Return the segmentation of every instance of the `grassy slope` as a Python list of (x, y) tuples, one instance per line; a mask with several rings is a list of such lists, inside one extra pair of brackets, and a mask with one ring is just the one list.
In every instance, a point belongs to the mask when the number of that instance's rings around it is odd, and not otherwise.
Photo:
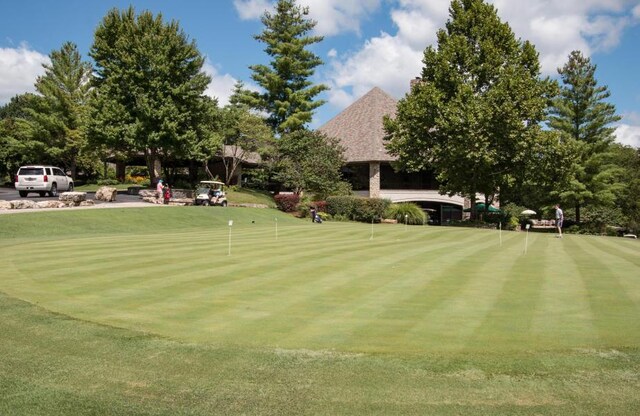
[[(110, 407), (116, 413), (343, 413), (422, 414), (426, 413), (525, 414), (638, 414), (640, 401), (635, 394), (640, 386), (640, 308), (640, 262), (637, 241), (571, 236), (559, 241), (548, 235), (530, 234), (528, 254), (523, 257), (523, 233), (505, 233), (502, 248), (494, 231), (376, 225), (372, 241), (370, 225), (331, 223), (316, 226), (268, 210), (172, 208), (24, 214), (0, 217), (0, 252), (4, 267), (0, 274), (0, 290), (13, 296), (0, 296), (0, 391), (9, 392), (0, 402), (0, 413), (19, 408), (23, 414), (68, 414), (73, 407), (99, 413)], [(232, 255), (227, 257), (228, 220), (234, 219)], [(67, 226), (58, 230), (54, 225), (63, 219)], [(280, 231), (275, 242), (275, 217)], [(17, 296), (40, 306), (15, 300)]]

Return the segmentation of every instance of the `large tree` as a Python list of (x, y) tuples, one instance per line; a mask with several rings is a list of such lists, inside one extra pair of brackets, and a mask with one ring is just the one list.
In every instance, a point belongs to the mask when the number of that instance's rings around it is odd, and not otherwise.
[(95, 82), (96, 92), (92, 107), (90, 130), (92, 140), (98, 145), (105, 145), (111, 154), (123, 157), (128, 153), (143, 152), (146, 158), (152, 182), (159, 173), (157, 163), (162, 157), (170, 154), (174, 157), (188, 154), (200, 131), (197, 126), (207, 118), (209, 101), (202, 95), (211, 79), (202, 70), (204, 59), (198, 50), (194, 41), (190, 41), (176, 21), (165, 22), (161, 14), (154, 16), (150, 11), (144, 11), (137, 16), (133, 8), (122, 11), (115, 9), (109, 11), (95, 32), (95, 39), (89, 55), (96, 61)]
[(86, 124), (86, 112), (90, 86), (91, 66), (88, 62), (83, 62), (76, 45), (67, 41), (60, 49), (54, 51), (49, 55), (51, 64), (44, 64), (45, 73), (37, 78), (35, 85), (38, 95), (29, 100), (30, 105), (26, 109), (22, 119), (25, 131), (32, 136), (32, 140), (42, 142), (44, 151), (40, 156), (40, 163), (53, 163), (62, 165), (70, 169), (72, 176), (75, 180), (78, 162), (82, 152), (87, 150), (85, 130)]
[(268, 123), (276, 134), (282, 134), (304, 128), (311, 121), (315, 109), (325, 102), (314, 98), (328, 87), (322, 84), (314, 85), (309, 79), (314, 73), (316, 67), (322, 63), (321, 59), (308, 49), (308, 47), (323, 40), (322, 36), (311, 36), (307, 34), (315, 27), (316, 22), (307, 18), (308, 10), (297, 5), (295, 0), (279, 0), (275, 6), (275, 13), (267, 12), (261, 17), (265, 28), (261, 34), (254, 36), (256, 40), (266, 44), (265, 52), (272, 58), (270, 65), (254, 65), (249, 67), (253, 71), (252, 78), (263, 90), (262, 92), (245, 91), (244, 102), (253, 108), (268, 114)]
[(437, 32), (437, 47), (429, 46), (424, 53), (422, 74), (408, 95), (398, 103), (396, 119), (387, 119), (385, 124), (390, 141), (388, 147), (391, 153), (398, 156), (401, 168), (411, 171), (431, 168), (437, 171), (442, 193), (466, 195), (474, 201), (478, 192), (484, 194), (486, 202), (490, 202), (501, 191), (507, 192), (526, 180), (525, 173), (530, 169), (532, 152), (541, 150), (536, 144), (541, 134), (540, 122), (544, 120), (549, 98), (553, 91), (553, 82), (540, 79), (540, 67), (536, 50), (529, 42), (516, 39), (508, 24), (501, 22), (494, 7), (481, 0), (453, 0), (450, 7), (450, 17), (445, 28)]
[(574, 167), (574, 174), (570, 183), (559, 195), (564, 202), (575, 207), (576, 213), (576, 221), (580, 222), (580, 209), (586, 204), (592, 203), (601, 204), (611, 204), (615, 198), (610, 186), (613, 175), (606, 172), (613, 167), (603, 163), (614, 139), (615, 128), (610, 125), (619, 120), (614, 105), (605, 101), (610, 95), (607, 86), (599, 86), (595, 77), (596, 66), (579, 51), (572, 51), (567, 62), (563, 67), (558, 69), (562, 82), (560, 93), (553, 103), (549, 125), (555, 130), (563, 134), (567, 143), (573, 142), (577, 149), (577, 157)]
[(282, 136), (277, 142), (277, 158), (275, 164), (275, 180), (281, 183), (298, 194), (308, 191), (314, 193), (321, 198), (330, 195), (342, 186), (341, 168), (344, 164), (344, 150), (339, 144), (337, 139), (331, 138), (317, 131), (299, 130)]

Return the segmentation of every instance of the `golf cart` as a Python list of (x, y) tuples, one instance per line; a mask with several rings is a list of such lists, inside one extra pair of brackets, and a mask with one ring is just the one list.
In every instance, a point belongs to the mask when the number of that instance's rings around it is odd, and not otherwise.
[(227, 201), (225, 189), (225, 185), (223, 182), (215, 181), (201, 181), (199, 184), (195, 194), (196, 195), (194, 203), (196, 205), (206, 206), (213, 205), (217, 205), (225, 207), (227, 206)]

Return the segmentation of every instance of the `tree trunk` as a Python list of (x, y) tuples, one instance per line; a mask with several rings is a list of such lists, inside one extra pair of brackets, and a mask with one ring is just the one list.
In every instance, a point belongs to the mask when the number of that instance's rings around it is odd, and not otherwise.
[(580, 204), (576, 204), (575, 208), (576, 222), (576, 223), (580, 224), (581, 222), (580, 208), (581, 208)]
[(124, 161), (117, 161), (116, 164), (116, 178), (120, 183), (124, 183), (125, 179), (126, 165)]
[(157, 149), (148, 149), (145, 153), (145, 157), (147, 162), (147, 166), (149, 173), (150, 180), (151, 186), (154, 186), (161, 174), (161, 164), (158, 158)]

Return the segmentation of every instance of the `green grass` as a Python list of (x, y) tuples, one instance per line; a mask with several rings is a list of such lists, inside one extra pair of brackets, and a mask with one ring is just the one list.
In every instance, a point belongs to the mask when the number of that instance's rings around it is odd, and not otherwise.
[(496, 231), (440, 227), (330, 223), (316, 225), (270, 210), (234, 208), (164, 207), (160, 208), (69, 211), (0, 216), (0, 390), (0, 414), (585, 414), (639, 414), (640, 410), (640, 252), (638, 241), (570, 235), (561, 240), (547, 234), (529, 233), (527, 255), (523, 254), (525, 233), (503, 233), (502, 247)]

